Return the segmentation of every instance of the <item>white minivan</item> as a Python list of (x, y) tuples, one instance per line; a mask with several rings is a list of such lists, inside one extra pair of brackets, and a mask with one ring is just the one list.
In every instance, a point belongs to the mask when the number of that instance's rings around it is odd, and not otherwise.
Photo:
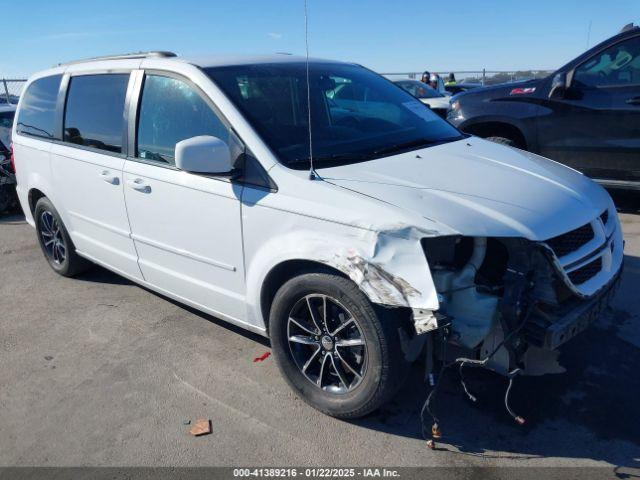
[(424, 355), (429, 361), (471, 363), (506, 375), (539, 373), (557, 347), (583, 330), (596, 318), (615, 290), (624, 257), (620, 222), (609, 194), (578, 172), (539, 156), (465, 135), (395, 84), (359, 65), (291, 56), (182, 58), (164, 51), (70, 62), (32, 76), (20, 100), (13, 132), (13, 154), (19, 199), (49, 264), (60, 275), (73, 276), (95, 263), (166, 296), (270, 338), (275, 360), (288, 383), (304, 400), (325, 413), (346, 419), (361, 416), (377, 408), (397, 391), (411, 362)]

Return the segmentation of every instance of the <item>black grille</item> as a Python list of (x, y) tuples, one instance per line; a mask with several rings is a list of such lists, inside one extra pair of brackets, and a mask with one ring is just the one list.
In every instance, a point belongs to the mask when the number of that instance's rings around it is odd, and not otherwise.
[(568, 274), (569, 278), (574, 285), (579, 285), (585, 282), (593, 277), (601, 271), (602, 265), (602, 258), (600, 257), (592, 262), (578, 269), (573, 271)]
[(608, 221), (609, 214), (608, 210), (605, 210), (600, 216), (600, 218), (603, 224), (606, 225)]
[(561, 257), (577, 250), (594, 238), (594, 234), (593, 229), (590, 224), (585, 224), (583, 226), (569, 232), (547, 240), (546, 242), (553, 250), (557, 257)]

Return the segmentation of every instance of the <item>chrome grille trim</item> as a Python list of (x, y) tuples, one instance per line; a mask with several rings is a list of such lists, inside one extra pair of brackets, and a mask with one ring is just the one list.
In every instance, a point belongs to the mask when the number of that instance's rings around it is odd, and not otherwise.
[[(601, 214), (588, 223), (568, 233), (576, 232), (575, 230), (584, 229), (588, 226), (592, 229), (594, 235), (592, 239), (583, 244), (575, 250), (560, 256), (552, 248), (553, 243), (549, 241), (541, 242), (541, 244), (549, 253), (557, 272), (569, 289), (579, 297), (590, 297), (608, 285), (621, 267), (623, 254), (623, 243), (620, 225), (615, 209), (606, 210), (607, 215)], [(586, 272), (591, 264), (598, 264), (597, 271)], [(583, 274), (574, 273), (585, 268)], [(561, 235), (553, 238), (556, 239), (564, 235)]]
[(563, 257), (578, 250), (595, 238), (595, 233), (590, 223), (581, 226), (573, 230), (558, 236), (548, 239), (546, 242), (552, 249), (558, 257)]
[(569, 278), (573, 284), (580, 285), (586, 282), (592, 278), (599, 273), (602, 269), (602, 256), (600, 256), (595, 259), (591, 260), (583, 265), (567, 273)]

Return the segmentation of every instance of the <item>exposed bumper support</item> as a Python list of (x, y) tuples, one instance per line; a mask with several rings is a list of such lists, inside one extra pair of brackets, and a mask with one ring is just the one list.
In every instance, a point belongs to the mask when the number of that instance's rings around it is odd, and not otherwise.
[(608, 305), (614, 296), (620, 283), (620, 279), (623, 268), (621, 267), (612, 281), (596, 296), (588, 300), (580, 300), (578, 305), (572, 303), (558, 312), (548, 313), (537, 311), (532, 313), (525, 330), (527, 341), (532, 344), (545, 349), (552, 350), (557, 348), (583, 331), (594, 322)]
[(417, 334), (419, 335), (425, 333), (435, 330), (449, 323), (449, 322), (446, 316), (434, 311), (419, 309), (412, 309), (412, 318), (414, 322), (414, 326)]

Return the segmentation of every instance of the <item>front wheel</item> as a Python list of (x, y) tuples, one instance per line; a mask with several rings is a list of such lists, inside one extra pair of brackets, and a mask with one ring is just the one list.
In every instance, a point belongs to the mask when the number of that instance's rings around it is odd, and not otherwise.
[(383, 312), (377, 310), (355, 284), (342, 276), (326, 273), (308, 273), (295, 277), (284, 284), (276, 294), (270, 314), (270, 336), (275, 359), (283, 375), (291, 387), (303, 400), (324, 413), (341, 418), (357, 418), (375, 410), (392, 397), (400, 386), (407, 366), (400, 348), (398, 329), (402, 328), (399, 319), (387, 318)]

